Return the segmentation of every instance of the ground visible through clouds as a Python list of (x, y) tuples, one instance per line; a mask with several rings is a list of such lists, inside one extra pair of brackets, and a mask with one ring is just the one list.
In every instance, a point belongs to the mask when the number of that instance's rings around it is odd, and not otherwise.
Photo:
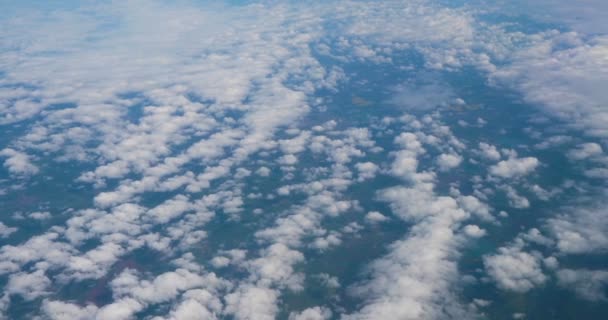
[(541, 1), (533, 5), (518, 2), (450, 1), (205, 2), (135, 1), (108, 3), (0, 3), (0, 160), (0, 319), (287, 319), (291, 320), (356, 319), (601, 319), (608, 313), (608, 213), (603, 204), (608, 195), (608, 96), (603, 87), (608, 79), (608, 37), (605, 26), (608, 7), (597, 0), (575, 7), (567, 1)]

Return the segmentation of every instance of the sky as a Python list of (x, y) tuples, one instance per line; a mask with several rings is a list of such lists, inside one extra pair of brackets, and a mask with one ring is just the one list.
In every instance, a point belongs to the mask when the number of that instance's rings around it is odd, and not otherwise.
[(603, 319), (608, 310), (608, 212), (602, 204), (608, 195), (608, 32), (608, 5), (599, 0), (483, 1), (414, 0), (388, 1), (167, 1), (156, 0), (60, 2), (0, 0), (0, 286), (0, 319), (257, 319), (317, 320), (340, 319)]

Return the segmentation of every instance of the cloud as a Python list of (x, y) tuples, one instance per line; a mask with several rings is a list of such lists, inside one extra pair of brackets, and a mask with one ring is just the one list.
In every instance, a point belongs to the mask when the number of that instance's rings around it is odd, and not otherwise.
[(602, 206), (592, 207), (571, 207), (568, 214), (564, 214), (551, 218), (547, 222), (547, 226), (550, 231), (557, 242), (557, 247), (560, 252), (568, 254), (576, 254), (602, 252), (608, 248), (608, 224), (606, 220), (608, 213)]
[(449, 106), (449, 103), (455, 100), (454, 94), (451, 88), (444, 84), (434, 82), (419, 84), (406, 83), (393, 88), (394, 94), (389, 102), (397, 107), (409, 112), (419, 110), (432, 110), (442, 106), (444, 107)]
[(575, 291), (579, 297), (591, 301), (604, 301), (608, 300), (605, 289), (608, 285), (608, 271), (602, 270), (572, 269), (561, 269), (556, 272), (559, 285), (565, 288), (570, 289)]
[(480, 142), (479, 145), (479, 154), (483, 157), (489, 160), (496, 161), (500, 160), (501, 158), (500, 152), (498, 151), (496, 147), (490, 144), (482, 142)]
[(371, 162), (364, 162), (362, 163), (357, 163), (355, 166), (359, 173), (358, 181), (361, 182), (365, 180), (374, 178), (376, 175), (379, 169), (379, 167), (375, 164)]
[(278, 309), (276, 305), (276, 300), (278, 299), (276, 291), (268, 288), (251, 286), (240, 287), (239, 290), (228, 295), (225, 298), (227, 304), (226, 308), (226, 312), (230, 314), (234, 314), (235, 318), (241, 320), (250, 319), (271, 320), (275, 319), (275, 314), (277, 313)]
[(371, 223), (377, 223), (387, 221), (390, 219), (379, 212), (375, 211), (370, 211), (372, 212), (368, 212), (365, 217), (366, 221), (370, 222)]
[[(396, 186), (378, 191), (378, 199), (388, 203), (394, 215), (412, 226), (403, 239), (390, 244), (388, 253), (371, 263), (367, 270), (369, 279), (353, 287), (352, 292), (366, 301), (356, 312), (344, 316), (345, 319), (437, 319), (470, 316), (465, 307), (460, 304), (453, 290), (458, 278), (457, 257), (460, 244), (456, 235), (460, 223), (470, 217), (469, 213), (460, 207), (457, 200), (448, 196), (440, 196), (435, 193), (432, 175), (417, 171), (417, 156), (424, 154), (424, 150), (416, 135), (407, 131), (395, 139), (395, 143), (402, 148), (398, 153), (393, 163), (391, 173), (406, 178), (411, 186)], [(438, 123), (429, 118), (428, 124), (431, 128)], [(452, 134), (445, 134), (444, 139), (451, 142)], [(403, 166), (405, 158), (411, 165)]]
[(332, 313), (329, 309), (318, 307), (313, 307), (304, 310), (298, 313), (293, 312), (289, 316), (289, 320), (326, 320), (331, 318)]
[(594, 143), (584, 143), (571, 150), (567, 153), (568, 157), (572, 160), (583, 160), (592, 157), (597, 156), (602, 154), (604, 152), (600, 144)]
[(4, 224), (5, 223), (0, 222), (0, 238), (5, 238), (10, 236), (10, 235), (18, 230), (18, 228), (14, 227), (9, 227)]
[(543, 272), (541, 266), (541, 258), (537, 255), (521, 251), (521, 246), (516, 245), (509, 247), (500, 247), (497, 254), (483, 256), (483, 262), (488, 274), (496, 283), (500, 289), (523, 293), (545, 283), (549, 279)]
[(45, 275), (43, 270), (38, 270), (32, 273), (24, 273), (24, 272), (12, 274), (9, 278), (5, 288), (5, 292), (10, 295), (19, 295), (28, 301), (30, 301), (39, 297), (49, 294), (49, 288), (51, 284), (51, 280)]
[(464, 233), (468, 236), (474, 238), (478, 238), (482, 237), (486, 235), (486, 231), (485, 230), (480, 228), (476, 225), (466, 225), (464, 228)]
[[(0, 36), (7, 45), (0, 53), (0, 123), (18, 129), (2, 152), (5, 167), (13, 176), (37, 174), (46, 163), (81, 171), (74, 190), (90, 190), (90, 207), (65, 211), (66, 220), (18, 244), (4, 245), (0, 250), (0, 272), (6, 276), (8, 294), (21, 296), (44, 316), (57, 319), (127, 319), (148, 308), (163, 313), (158, 319), (203, 318), (269, 319), (288, 314), (280, 295), (303, 289), (309, 248), (324, 250), (347, 243), (349, 237), (359, 236), (362, 227), (348, 218), (367, 209), (367, 199), (349, 199), (350, 186), (387, 174), (403, 179), (397, 186), (377, 192), (378, 200), (388, 203), (394, 217), (408, 224), (402, 239), (391, 244), (384, 255), (369, 264), (367, 276), (353, 290), (361, 299), (360, 308), (344, 318), (466, 318), (467, 311), (458, 296), (458, 258), (463, 236), (482, 237), (486, 232), (469, 219), (493, 220), (487, 197), (475, 185), (475, 197), (454, 192), (447, 196), (435, 190), (438, 177), (428, 155), (440, 154), (435, 163), (442, 171), (459, 166), (470, 142), (456, 138), (436, 113), (387, 119), (405, 126), (380, 132), (371, 118), (370, 127), (346, 128), (342, 120), (317, 123), (306, 115), (331, 103), (315, 94), (340, 89), (339, 81), (349, 80), (340, 63), (387, 63), (406, 71), (414, 67), (391, 60), (393, 53), (412, 52), (431, 70), (453, 70), (470, 64), (485, 71), (495, 83), (507, 84), (523, 93), (523, 98), (599, 137), (605, 134), (604, 110), (598, 106), (603, 100), (605, 37), (551, 31), (532, 35), (506, 32), (502, 27), (480, 23), (469, 8), (445, 7), (424, 0), (406, 1), (285, 4), (218, 5), (169, 4), (158, 1), (139, 1), (30, 12), (26, 16), (3, 14)], [(596, 252), (605, 248), (604, 224), (583, 211), (556, 217), (547, 223), (561, 253)], [(504, 277), (496, 283), (519, 290), (544, 283), (539, 268), (558, 265), (535, 254), (506, 250), (487, 257), (487, 269)], [(402, 84), (392, 102), (417, 111), (443, 105), (464, 104), (447, 85), (435, 80)], [(64, 284), (108, 277), (113, 300), (101, 307), (62, 302), (57, 294)], [(532, 173), (540, 164), (537, 158), (520, 158), (505, 152), (506, 161), (490, 143), (480, 143), (477, 156), (496, 163), (489, 170), (491, 177), (518, 178)], [(215, 251), (214, 227), (208, 230), (205, 225), (214, 218), (247, 228), (250, 240), (242, 247)], [(137, 249), (150, 250), (178, 270), (110, 270)], [(323, 319), (338, 315), (321, 306), (290, 313), (292, 319)], [(596, 156), (598, 148), (588, 143), (570, 152), (573, 159)], [(376, 146), (374, 138), (390, 138), (396, 130), (396, 153)], [(526, 207), (527, 200), (508, 187), (506, 191), (514, 207)], [(554, 242), (532, 231), (521, 239), (549, 246)], [(198, 262), (206, 259), (231, 281), (220, 279)], [(366, 222), (386, 221), (385, 216), (373, 210), (365, 215)], [(285, 180), (265, 179), (279, 163)], [(0, 236), (8, 237), (18, 229), (0, 223)], [(328, 287), (339, 288), (337, 277), (319, 277)], [(603, 177), (602, 167), (586, 170), (588, 176)], [(328, 43), (322, 53), (332, 59), (320, 59), (314, 49)], [(207, 248), (195, 256), (189, 252), (193, 246)], [(42, 211), (29, 215), (35, 219), (49, 217)], [(376, 161), (392, 155), (390, 165)], [(250, 221), (250, 211), (259, 214)]]
[(459, 166), (463, 160), (461, 156), (453, 154), (441, 154), (437, 159), (437, 166), (438, 164), (440, 170), (443, 171), (447, 171), (451, 169)]
[(17, 151), (13, 149), (7, 148), (0, 151), (0, 156), (8, 158), (4, 162), (4, 167), (7, 168), (10, 173), (20, 175), (30, 175), (38, 173), (39, 171), (38, 167), (31, 163), (30, 156), (22, 152)]
[(522, 209), (529, 208), (530, 206), (529, 200), (525, 197), (520, 195), (513, 187), (509, 186), (504, 186), (503, 189), (505, 190), (508, 201), (510, 206), (517, 209)]
[(537, 168), (540, 163), (537, 158), (532, 157), (518, 158), (516, 157), (501, 161), (494, 165), (489, 168), (489, 171), (491, 175), (503, 178), (515, 178), (524, 176), (532, 172)]
[(604, 58), (608, 49), (608, 38), (604, 35), (588, 36), (572, 32), (561, 32), (553, 30), (530, 36), (528, 45), (517, 48), (513, 52), (505, 66), (497, 69), (491, 76), (492, 79), (517, 89), (523, 96), (526, 101), (541, 106), (543, 110), (553, 116), (565, 121), (573, 127), (581, 130), (592, 136), (599, 137), (606, 137), (608, 133), (606, 122), (608, 115), (601, 104), (608, 98), (608, 93), (601, 89), (607, 80), (608, 63)]

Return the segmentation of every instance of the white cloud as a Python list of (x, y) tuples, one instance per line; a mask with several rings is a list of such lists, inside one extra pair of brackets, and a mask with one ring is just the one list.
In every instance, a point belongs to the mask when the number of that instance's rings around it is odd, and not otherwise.
[(269, 176), (271, 171), (270, 170), (269, 168), (265, 167), (260, 167), (257, 171), (256, 169), (256, 174), (261, 175), (259, 176), (265, 177)]
[(227, 304), (226, 308), (226, 312), (234, 315), (236, 319), (241, 320), (253, 319), (266, 320), (273, 320), (278, 310), (276, 304), (276, 300), (278, 299), (276, 291), (268, 288), (249, 286), (239, 288), (239, 290), (228, 295), (225, 298)]
[(515, 48), (509, 58), (506, 66), (497, 69), (492, 75), (494, 79), (518, 89), (523, 95), (526, 101), (540, 106), (552, 115), (564, 120), (572, 126), (583, 131), (592, 136), (603, 137), (608, 136), (608, 130), (606, 126), (608, 114), (602, 106), (603, 101), (607, 101), (608, 93), (603, 89), (603, 85), (608, 79), (608, 63), (605, 58), (608, 47), (608, 38), (604, 35), (587, 36), (573, 32), (561, 32), (553, 30), (532, 35), (528, 38), (529, 44), (523, 47)]
[(45, 211), (43, 212), (33, 212), (27, 215), (30, 218), (36, 220), (46, 220), (51, 218), (52, 216), (49, 211)]
[(387, 221), (389, 220), (389, 218), (377, 211), (370, 211), (372, 212), (368, 212), (365, 217), (366, 220), (371, 223), (375, 223)]
[(483, 229), (479, 228), (479, 226), (475, 225), (466, 225), (464, 228), (464, 233), (468, 236), (474, 238), (478, 238), (482, 237), (486, 235), (486, 231)]
[(489, 172), (494, 176), (505, 178), (512, 178), (521, 177), (529, 174), (535, 170), (540, 163), (537, 158), (531, 157), (526, 157), (524, 158), (512, 158), (498, 162), (497, 164), (490, 167)]
[(583, 160), (592, 157), (597, 156), (602, 154), (604, 152), (600, 144), (594, 143), (584, 143), (569, 151), (567, 155), (570, 159), (575, 160)]
[(9, 236), (18, 230), (18, 228), (14, 227), (9, 227), (4, 224), (5, 223), (0, 222), (0, 238), (5, 238)]
[(39, 171), (38, 167), (34, 165), (31, 161), (30, 156), (24, 153), (10, 148), (5, 148), (7, 149), (0, 150), (0, 156), (8, 158), (4, 162), (4, 167), (7, 168), (10, 173), (14, 174), (25, 175), (29, 175), (38, 173)]
[(32, 273), (24, 273), (24, 272), (13, 274), (10, 276), (6, 285), (5, 292), (11, 295), (19, 295), (29, 301), (48, 294), (50, 289), (51, 281), (45, 274), (43, 270), (38, 270)]
[(561, 269), (556, 272), (558, 283), (561, 286), (568, 289), (574, 290), (581, 298), (592, 301), (607, 301), (606, 291), (605, 291), (608, 286), (608, 271), (604, 270), (571, 269), (570, 269)]
[(548, 220), (547, 225), (553, 236), (557, 242), (557, 247), (561, 253), (576, 254), (602, 252), (608, 248), (608, 212), (601, 206), (598, 207), (579, 207), (569, 208), (569, 213), (552, 218)]
[[(40, 116), (0, 153), (10, 174), (29, 175), (40, 171), (33, 162), (59, 160), (90, 166), (76, 183), (94, 185), (95, 208), (71, 211), (68, 221), (18, 245), (4, 245), (0, 251), (0, 271), (8, 277), (7, 291), (29, 298), (45, 295), (63, 282), (102, 277), (126, 254), (144, 246), (170, 258), (183, 269), (158, 275), (130, 270), (111, 277), (114, 301), (100, 308), (45, 299), (41, 311), (55, 319), (126, 319), (154, 304), (162, 304), (168, 319), (233, 316), (237, 319), (274, 319), (281, 309), (282, 290), (301, 291), (304, 279), (296, 265), (306, 260), (301, 248), (325, 249), (342, 244), (342, 233), (325, 229), (324, 219), (361, 209), (355, 201), (342, 196), (349, 186), (375, 177), (381, 170), (372, 162), (347, 163), (382, 149), (374, 146), (371, 129), (353, 128), (342, 131), (334, 119), (308, 130), (295, 125), (313, 108), (323, 108), (327, 101), (309, 98), (320, 89), (334, 89), (345, 73), (338, 67), (324, 67), (310, 49), (326, 39), (327, 33), (345, 35), (324, 53), (349, 62), (352, 56), (377, 63), (389, 62), (393, 50), (416, 50), (430, 69), (453, 69), (471, 63), (489, 72), (493, 80), (509, 83), (524, 93), (524, 98), (598, 136), (606, 135), (605, 114), (597, 102), (606, 101), (601, 85), (605, 82), (605, 36), (586, 37), (554, 31), (536, 35), (492, 33), (490, 41), (468, 9), (448, 8), (422, 0), (405, 2), (349, 2), (341, 4), (210, 6), (143, 1), (107, 4), (74, 11), (54, 10), (4, 22), (0, 37), (10, 44), (0, 55), (0, 124), (10, 124)], [(482, 237), (485, 231), (467, 220), (472, 217), (491, 220), (490, 207), (473, 196), (442, 196), (434, 192), (435, 172), (419, 170), (427, 166), (423, 144), (443, 154), (435, 162), (443, 171), (460, 165), (466, 146), (431, 114), (417, 119), (399, 118), (412, 132), (401, 133), (394, 141), (400, 148), (387, 172), (405, 180), (408, 186), (383, 190), (379, 197), (390, 204), (394, 215), (412, 225), (403, 239), (392, 244), (387, 254), (370, 265), (370, 280), (359, 287), (363, 306), (348, 318), (466, 318), (454, 290), (457, 274), (458, 236)], [(205, 225), (218, 212), (236, 220), (249, 211), (248, 201), (264, 198), (265, 190), (244, 191), (251, 168), (262, 177), (269, 176), (278, 149), (284, 155), (278, 160), (293, 179), (308, 150), (331, 164), (302, 172), (311, 181), (276, 187), (297, 200), (301, 192), (307, 199), (278, 212), (265, 208), (251, 225), (260, 249), (246, 253), (238, 249), (211, 253), (215, 267), (231, 266), (249, 274), (228, 285), (205, 271), (185, 249), (206, 239)], [(561, 215), (548, 223), (562, 253), (592, 252), (605, 249), (604, 224), (583, 214), (579, 217)], [(501, 252), (507, 261), (521, 264), (521, 271), (492, 265), (499, 255), (488, 256), (488, 268), (506, 276), (497, 283), (518, 290), (543, 283), (537, 267), (550, 261), (525, 252)], [(445, 85), (434, 83), (404, 85), (395, 100), (406, 107), (432, 107), (448, 103), (463, 105)], [(513, 178), (528, 175), (540, 165), (536, 158), (519, 158), (507, 152), (510, 158), (490, 167), (491, 176)], [(296, 320), (331, 318), (328, 308), (315, 307), (289, 315)], [(493, 67), (489, 61), (500, 60), (500, 47), (527, 37), (529, 47), (508, 52), (510, 58)], [(478, 154), (486, 160), (499, 161), (502, 157), (494, 145), (480, 143)], [(570, 154), (575, 158), (597, 155), (597, 147), (583, 146)], [(339, 230), (354, 237), (362, 227), (353, 221)], [(526, 207), (527, 200), (513, 192), (510, 197), (515, 207)], [(381, 213), (369, 212), (366, 221), (386, 221)], [(0, 223), (0, 235), (6, 237), (16, 230)], [(326, 32), (324, 18), (335, 22), (339, 29)], [(602, 167), (585, 171), (589, 176), (603, 177)], [(548, 243), (541, 235), (530, 233), (528, 241)], [(139, 206), (154, 192), (154, 207)], [(327, 277), (328, 286), (337, 287), (338, 279)], [(277, 139), (283, 127), (290, 138)], [(42, 212), (32, 218), (48, 218)], [(255, 199), (245, 196), (252, 193), (260, 195)], [(58, 277), (46, 277), (47, 270)]]
[(509, 186), (505, 186), (501, 189), (504, 189), (510, 206), (517, 209), (522, 209), (529, 208), (530, 206), (529, 200), (525, 197), (519, 194), (513, 187)]
[(331, 318), (332, 314), (330, 310), (325, 308), (317, 307), (313, 307), (304, 310), (298, 313), (293, 312), (289, 316), (289, 320), (326, 320)]
[(279, 158), (278, 162), (281, 163), (279, 164), (290, 166), (296, 164), (298, 161), (297, 157), (292, 154), (289, 154)]
[(479, 145), (479, 154), (483, 156), (485, 158), (489, 160), (496, 161), (500, 160), (501, 156), (499, 151), (498, 151), (496, 147), (490, 144), (482, 142), (480, 142)]
[(95, 315), (97, 311), (97, 307), (93, 305), (89, 305), (82, 307), (70, 303), (66, 303), (59, 301), (45, 300), (42, 305), (42, 309), (45, 314), (52, 320), (68, 320), (72, 319), (77, 320), (85, 320), (92, 319)]
[[(398, 186), (378, 191), (378, 199), (388, 202), (394, 215), (404, 221), (412, 224), (411, 229), (404, 238), (391, 244), (387, 254), (371, 263), (368, 269), (369, 279), (352, 288), (354, 293), (364, 299), (365, 303), (354, 313), (345, 316), (344, 319), (434, 319), (460, 317), (468, 317), (466, 307), (460, 305), (453, 291), (454, 285), (459, 277), (456, 259), (459, 243), (455, 238), (460, 223), (470, 217), (469, 213), (461, 208), (456, 199), (446, 196), (440, 196), (435, 193), (431, 174), (417, 171), (417, 156), (423, 154), (424, 150), (416, 135), (409, 133), (404, 133), (394, 140), (396, 144), (402, 147), (393, 164), (392, 173), (406, 178), (410, 181), (411, 187)], [(437, 125), (430, 117), (425, 120), (430, 126)], [(450, 141), (452, 136), (445, 130), (445, 140)], [(404, 166), (404, 159), (413, 164)]]
[(488, 274), (496, 283), (500, 289), (518, 292), (526, 292), (546, 282), (548, 278), (543, 272), (541, 266), (541, 258), (537, 255), (524, 252), (520, 246), (516, 245), (508, 247), (500, 247), (497, 254), (484, 256), (483, 261)]
[(365, 180), (374, 178), (379, 170), (379, 167), (375, 164), (371, 162), (365, 162), (361, 163), (357, 163), (355, 166), (359, 173), (358, 181), (360, 182)]
[(441, 154), (437, 159), (437, 163), (441, 171), (447, 171), (451, 169), (459, 166), (463, 160), (461, 156), (454, 154)]

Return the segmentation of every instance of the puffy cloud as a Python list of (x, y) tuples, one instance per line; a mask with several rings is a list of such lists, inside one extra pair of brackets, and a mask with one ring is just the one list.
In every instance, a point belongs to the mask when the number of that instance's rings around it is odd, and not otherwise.
[(529, 253), (522, 251), (520, 246), (516, 245), (509, 247), (505, 247), (499, 248), (497, 254), (484, 256), (483, 261), (488, 274), (496, 283), (500, 289), (518, 292), (526, 292), (537, 286), (544, 284), (547, 280), (547, 276), (543, 272), (541, 266), (541, 259), (538, 255)]
[(332, 314), (330, 310), (325, 308), (317, 307), (313, 307), (304, 310), (298, 313), (293, 312), (289, 316), (289, 320), (326, 320), (331, 318)]
[(292, 154), (289, 154), (279, 158), (278, 162), (281, 163), (279, 164), (290, 166), (296, 164), (298, 160), (297, 157)]
[(239, 290), (230, 294), (225, 297), (226, 303), (226, 312), (234, 315), (235, 318), (239, 320), (255, 319), (266, 320), (273, 320), (279, 308), (276, 305), (276, 300), (278, 299), (276, 291), (268, 288), (251, 286), (240, 287)]
[(565, 287), (565, 288), (574, 290), (581, 298), (592, 301), (604, 301), (608, 300), (605, 289), (608, 287), (608, 271), (604, 270), (571, 269), (570, 269), (561, 269), (556, 272), (559, 285)]
[(265, 167), (260, 167), (257, 171), (256, 169), (256, 174), (261, 175), (259, 176), (265, 177), (269, 176), (271, 171), (270, 170), (269, 168)]
[(496, 161), (500, 160), (501, 156), (500, 152), (498, 151), (496, 147), (490, 144), (482, 142), (480, 142), (479, 145), (479, 154), (483, 157), (489, 160)]
[(599, 252), (604, 252), (608, 247), (608, 211), (601, 206), (596, 207), (571, 207), (568, 214), (564, 214), (548, 220), (547, 226), (556, 240), (559, 251), (569, 254), (577, 254)]
[(512, 51), (508, 63), (494, 72), (491, 77), (520, 91), (526, 101), (541, 106), (543, 110), (565, 121), (574, 127), (580, 129), (593, 136), (604, 137), (608, 136), (608, 129), (606, 125), (607, 111), (602, 107), (602, 102), (608, 98), (608, 93), (601, 89), (608, 78), (608, 63), (604, 58), (608, 49), (608, 38), (604, 35), (588, 36), (574, 32), (561, 32), (554, 30), (529, 36), (529, 44)]
[[(323, 219), (362, 209), (341, 194), (354, 183), (373, 178), (380, 170), (373, 162), (347, 163), (383, 149), (375, 147), (370, 128), (340, 129), (336, 120), (304, 130), (293, 125), (313, 107), (323, 109), (326, 100), (310, 98), (321, 88), (335, 89), (345, 73), (338, 68), (322, 65), (311, 51), (311, 44), (328, 41), (328, 34), (345, 34), (324, 52), (346, 62), (352, 57), (377, 63), (390, 62), (391, 50), (415, 49), (431, 69), (454, 68), (476, 59), (494, 79), (515, 83), (528, 101), (541, 102), (554, 112), (559, 104), (591, 112), (565, 114), (590, 125), (591, 134), (603, 134), (602, 109), (587, 107), (594, 101), (606, 101), (593, 90), (602, 80), (604, 41), (594, 36), (586, 46), (574, 35), (553, 39), (548, 52), (542, 45), (556, 34), (539, 35), (529, 50), (491, 69), (489, 56), (475, 53), (497, 43), (491, 41), (485, 46), (474, 43), (485, 35), (474, 27), (484, 28), (465, 10), (422, 1), (350, 2), (344, 4), (262, 5), (199, 7), (188, 4), (169, 5), (154, 1), (115, 3), (81, 11), (49, 13), (33, 19), (11, 19), (0, 33), (11, 45), (0, 56), (5, 63), (0, 68), (0, 124), (14, 123), (40, 115), (2, 154), (5, 166), (12, 174), (36, 174), (39, 153), (51, 159), (89, 166), (76, 183), (93, 183), (96, 209), (69, 211), (69, 221), (19, 245), (4, 245), (0, 251), (0, 269), (15, 294), (45, 295), (47, 287), (74, 280), (103, 277), (125, 255), (145, 246), (161, 253), (183, 269), (155, 275), (153, 270), (109, 274), (115, 300), (100, 308), (46, 300), (40, 310), (55, 319), (125, 319), (152, 305), (161, 304), (167, 319), (233, 317), (237, 319), (274, 319), (282, 308), (280, 296), (283, 289), (300, 290), (304, 281), (297, 265), (306, 259), (301, 248), (339, 246), (343, 234), (353, 234), (362, 228), (355, 221), (336, 231), (326, 230)], [(452, 135), (449, 128), (435, 121), (436, 114), (409, 121), (399, 118), (411, 130), (394, 139), (400, 147), (388, 172), (407, 181), (408, 186), (382, 190), (378, 198), (389, 203), (395, 216), (412, 225), (403, 239), (392, 244), (387, 254), (370, 265), (370, 281), (359, 286), (364, 305), (351, 318), (432, 318), (461, 317), (463, 311), (452, 289), (457, 278), (458, 232), (476, 238), (485, 232), (475, 225), (461, 226), (472, 216), (491, 219), (489, 207), (473, 196), (441, 196), (434, 192), (435, 173), (418, 169), (425, 167), (423, 143), (443, 153), (435, 162), (443, 171), (459, 165), (465, 145)], [(246, 227), (254, 227), (256, 246), (247, 254), (237, 249), (212, 253), (211, 265), (239, 267), (239, 277), (228, 292), (216, 293), (224, 282), (206, 274), (193, 256), (183, 252), (208, 236), (203, 227), (218, 212), (236, 220), (241, 212), (250, 212), (248, 201), (265, 201), (263, 185), (247, 185), (250, 170), (268, 177), (278, 149), (284, 154), (279, 160), (291, 180), (299, 174), (295, 166), (307, 166), (305, 151), (322, 157), (332, 165), (301, 171), (310, 181), (276, 188), (294, 196), (268, 208)], [(601, 223), (583, 230), (576, 218), (565, 216), (550, 222), (560, 250), (567, 253), (604, 248)], [(447, 101), (462, 105), (465, 101), (453, 99), (452, 90), (433, 83), (400, 87), (399, 103), (408, 107), (435, 106)], [(538, 159), (511, 157), (490, 168), (491, 175), (507, 178), (529, 175), (538, 165)], [(324, 319), (332, 316), (328, 309), (316, 307), (289, 315), (295, 319)], [(479, 156), (497, 162), (501, 154), (490, 144), (479, 144)], [(339, 30), (323, 31), (324, 19), (335, 20)], [(542, 73), (547, 71), (556, 81), (553, 95)], [(385, 221), (383, 214), (369, 212), (366, 221)], [(0, 223), (0, 235), (6, 236), (15, 230)], [(327, 276), (327, 285), (336, 288), (337, 278)], [(523, 252), (511, 260), (530, 262)], [(599, 167), (587, 175), (601, 177), (603, 173)], [(283, 127), (288, 137), (276, 138)], [(524, 277), (534, 277), (531, 271), (521, 271)], [(284, 209), (284, 201), (298, 202)], [(528, 234), (540, 243), (543, 236)], [(307, 197), (301, 205), (298, 192)], [(59, 276), (46, 278), (47, 270)], [(137, 203), (153, 203), (150, 209)], [(224, 311), (220, 296), (226, 296)], [(599, 76), (585, 70), (599, 70)], [(420, 256), (421, 246), (429, 249)]]
[(42, 305), (42, 310), (50, 319), (55, 320), (67, 320), (71, 319), (78, 320), (86, 320), (94, 318), (97, 312), (98, 308), (93, 305), (89, 305), (82, 307), (70, 303), (66, 303), (59, 301), (45, 300)]
[(51, 218), (52, 216), (49, 211), (45, 211), (43, 212), (33, 212), (27, 215), (30, 218), (36, 220), (46, 220)]
[(512, 158), (498, 162), (497, 164), (490, 167), (489, 172), (494, 176), (505, 178), (514, 178), (524, 176), (534, 171), (540, 163), (537, 158), (531, 157), (527, 157), (523, 158)]
[(412, 187), (392, 187), (378, 192), (378, 198), (388, 203), (395, 216), (413, 225), (404, 238), (391, 244), (387, 254), (371, 263), (368, 269), (370, 279), (354, 287), (352, 291), (366, 301), (359, 310), (344, 317), (346, 319), (418, 319), (422, 318), (431, 319), (459, 317), (468, 317), (466, 307), (460, 305), (452, 290), (458, 276), (456, 257), (459, 244), (455, 234), (461, 222), (470, 217), (468, 212), (460, 208), (457, 200), (447, 196), (439, 196), (435, 193), (433, 184), (426, 173), (417, 172), (417, 156), (425, 152), (415, 134), (404, 133), (394, 140), (402, 149), (393, 163), (393, 174), (398, 173), (394, 168), (403, 168), (404, 158), (411, 162), (400, 176), (408, 178)]
[(479, 228), (479, 226), (475, 225), (466, 225), (464, 228), (464, 233), (468, 236), (474, 238), (478, 238), (482, 237), (486, 235), (486, 231), (483, 229)]
[(358, 180), (360, 182), (365, 180), (370, 179), (375, 177), (379, 169), (379, 167), (375, 164), (371, 162), (365, 162), (361, 163), (357, 163), (355, 166), (358, 171), (359, 175)]
[(9, 236), (18, 230), (18, 228), (14, 227), (9, 227), (4, 224), (5, 223), (0, 222), (0, 238), (5, 238)]
[(573, 160), (582, 160), (596, 156), (600, 155), (604, 152), (600, 144), (594, 143), (585, 143), (580, 145), (576, 148), (571, 150), (567, 153), (568, 157)]
[(43, 270), (38, 270), (32, 273), (17, 273), (10, 276), (4, 291), (10, 295), (19, 295), (29, 301), (45, 295), (49, 293), (48, 290), (51, 284), (50, 279), (45, 274)]
[(383, 222), (389, 220), (389, 218), (377, 211), (371, 211), (366, 214), (365, 218), (368, 222), (373, 223)]
[(218, 319), (215, 313), (211, 311), (206, 307), (197, 301), (192, 299), (188, 299), (188, 300), (181, 302), (174, 311), (171, 312), (169, 319), (174, 320), (186, 320), (207, 319), (211, 320)]
[(0, 151), (0, 156), (8, 158), (4, 162), (4, 167), (6, 167), (10, 173), (14, 174), (23, 175), (29, 175), (38, 173), (39, 169), (31, 161), (30, 156), (25, 153), (13, 149), (7, 148)]
[(447, 171), (451, 169), (459, 166), (462, 161), (463, 160), (461, 156), (454, 154), (441, 154), (437, 159), (437, 166), (438, 164), (440, 170), (443, 171)]
[(530, 206), (529, 200), (525, 197), (520, 195), (513, 187), (509, 186), (506, 186), (502, 189), (504, 189), (510, 206), (514, 208), (521, 209), (529, 208)]

